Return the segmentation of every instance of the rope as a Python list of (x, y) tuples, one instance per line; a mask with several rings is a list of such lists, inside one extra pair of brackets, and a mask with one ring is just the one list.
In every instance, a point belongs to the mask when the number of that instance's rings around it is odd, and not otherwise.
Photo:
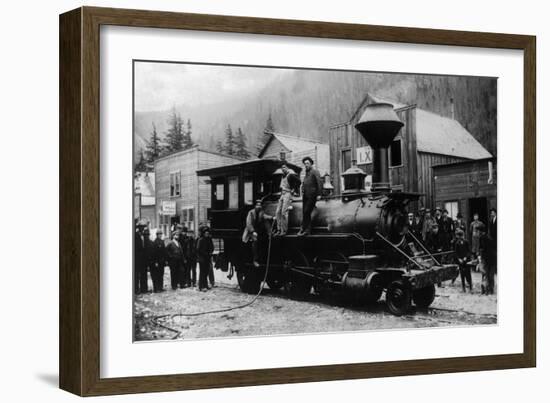
[(178, 330), (165, 325), (159, 322), (159, 320), (167, 318), (173, 319), (177, 317), (193, 317), (211, 314), (228, 312), (233, 310), (242, 309), (251, 305), (257, 300), (262, 292), (266, 282), (269, 269), (271, 254), (271, 247), (272, 237), (270, 232), (268, 239), (268, 246), (266, 267), (263, 279), (259, 290), (255, 296), (249, 301), (240, 305), (213, 310), (200, 312), (184, 313), (158, 315), (151, 318), (153, 324), (173, 332), (176, 333), (171, 339), (178, 339), (182, 332)]

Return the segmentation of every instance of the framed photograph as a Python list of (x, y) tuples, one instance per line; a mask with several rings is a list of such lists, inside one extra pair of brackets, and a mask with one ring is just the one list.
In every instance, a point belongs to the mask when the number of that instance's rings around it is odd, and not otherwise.
[(84, 396), (532, 367), (536, 365), (535, 228), (536, 172), (535, 133), (535, 40), (533, 36), (84, 7), (60, 15), (60, 388)]

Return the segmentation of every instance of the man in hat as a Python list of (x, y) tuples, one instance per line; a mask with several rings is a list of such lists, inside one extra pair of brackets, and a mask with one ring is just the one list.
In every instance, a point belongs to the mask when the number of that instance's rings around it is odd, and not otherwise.
[(144, 293), (148, 292), (147, 277), (147, 268), (148, 264), (147, 259), (146, 243), (144, 231), (147, 226), (147, 222), (143, 220), (138, 220), (135, 226), (134, 253), (134, 288), (135, 294)]
[(251, 243), (251, 247), (253, 260), (253, 264), (255, 267), (259, 267), (259, 239), (265, 238), (270, 232), (270, 228), (269, 221), (273, 219), (273, 217), (265, 213), (263, 209), (261, 200), (256, 200), (255, 207), (248, 212), (246, 220), (246, 225), (242, 237), (242, 243)]
[(454, 223), (452, 219), (448, 215), (448, 211), (445, 209), (443, 209), (441, 218), (439, 219), (438, 223), (440, 227), (440, 231), (442, 232), (443, 244), (443, 250), (451, 250), (451, 243), (454, 237), (455, 232)]
[(162, 239), (163, 233), (159, 227), (156, 232), (156, 239), (152, 242), (151, 253), (151, 260), (150, 271), (152, 279), (153, 285), (153, 290), (155, 293), (164, 291), (163, 280), (164, 274), (164, 270), (166, 265), (167, 259), (166, 248), (164, 240)]
[(431, 253), (440, 253), (443, 249), (443, 239), (440, 230), (439, 226), (436, 222), (432, 223), (430, 232), (427, 234), (426, 245), (428, 249)]
[(479, 227), (481, 226), (485, 227), (483, 222), (479, 220), (479, 214), (474, 212), (473, 216), (473, 220), (470, 225), (471, 245), (472, 251), (475, 255), (479, 254), (480, 242), (480, 234)]
[(481, 261), (480, 265), (482, 276), (482, 294), (490, 295), (494, 293), (494, 278), (496, 270), (497, 257), (496, 252), (496, 245), (494, 240), (488, 236), (485, 225), (483, 223), (478, 226), (479, 235), (479, 257)]
[(464, 239), (464, 232), (461, 228), (457, 228), (455, 233), (456, 237), (454, 244), (454, 248), (456, 263), (458, 264), (460, 273), (462, 289), (464, 293), (466, 290), (466, 283), (468, 283), (469, 289), (471, 293), (472, 289), (472, 285), (471, 268), (467, 263), (471, 255), (470, 245), (466, 239)]
[(197, 243), (197, 254), (199, 266), (199, 282), (198, 286), (200, 291), (208, 291), (208, 286), (207, 282), (211, 266), (212, 255), (214, 248), (212, 240), (210, 234), (210, 229), (207, 227), (203, 227), (203, 229)]
[(187, 255), (186, 256), (190, 274), (191, 284), (192, 287), (195, 287), (197, 283), (197, 274), (196, 267), (197, 263), (196, 246), (197, 241), (194, 233), (190, 228), (187, 232), (188, 244), (186, 250)]
[[(423, 224), (422, 219), (420, 213), (416, 212), (413, 216), (412, 220), (412, 224), (409, 223), (409, 230), (418, 240), (422, 239), (422, 226)], [(409, 219), (410, 221), (410, 217), (412, 213), (409, 213)]]
[(323, 188), (321, 177), (318, 171), (313, 166), (314, 162), (311, 157), (305, 157), (302, 161), (305, 167), (305, 175), (302, 186), (302, 204), (303, 214), (301, 230), (298, 234), (300, 236), (309, 235), (311, 232), (311, 216), (315, 207), (316, 201), (320, 199)]
[(456, 217), (455, 224), (454, 222), (455, 229), (461, 229), (464, 233), (464, 238), (467, 239), (468, 239), (467, 232), (467, 226), (466, 222), (463, 217), (463, 215), (459, 212)]
[(283, 175), (280, 184), (281, 195), (279, 199), (275, 215), (277, 223), (278, 229), (277, 233), (274, 235), (281, 236), (286, 235), (288, 228), (288, 213), (292, 199), (292, 194), (300, 185), (300, 180), (296, 174), (289, 169), (287, 165), (284, 162), (281, 166), (281, 168)]
[(426, 242), (429, 234), (430, 234), (432, 227), (435, 222), (431, 215), (430, 209), (426, 209), (422, 226), (422, 239), (425, 243)]
[(179, 239), (179, 231), (177, 230), (172, 233), (172, 239), (168, 244), (166, 248), (167, 255), (169, 267), (170, 268), (171, 286), (172, 290), (176, 290), (179, 287), (183, 288), (183, 275), (185, 260), (184, 251), (180, 244)]
[(184, 288), (191, 286), (191, 273), (189, 263), (189, 258), (190, 240), (187, 235), (188, 229), (182, 225), (178, 227), (179, 233), (178, 240), (182, 248), (185, 259), (183, 270), (182, 282)]

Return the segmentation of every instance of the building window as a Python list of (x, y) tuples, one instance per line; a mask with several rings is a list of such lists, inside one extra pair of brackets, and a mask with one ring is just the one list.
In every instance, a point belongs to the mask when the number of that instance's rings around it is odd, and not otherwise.
[(195, 230), (195, 225), (194, 208), (193, 206), (189, 206), (187, 207), (183, 207), (181, 211), (182, 223), (183, 226), (187, 227), (187, 229), (193, 231)]
[(351, 167), (351, 150), (347, 149), (349, 150), (343, 150), (342, 153), (342, 173), (344, 172)]
[(180, 171), (178, 172), (170, 173), (170, 196), (173, 197), (179, 197), (181, 194), (181, 173)]
[(458, 213), (458, 201), (448, 201), (450, 202), (445, 202), (444, 207), (448, 212), (450, 218), (451, 218), (456, 221), (456, 217)]
[(251, 179), (247, 179), (244, 183), (244, 204), (247, 205), (252, 205), (254, 201), (253, 200), (253, 182)]
[(217, 201), (221, 201), (224, 200), (224, 184), (222, 183), (217, 183), (216, 186), (215, 196)]
[(228, 208), (231, 209), (238, 209), (238, 176), (228, 177), (228, 186), (229, 200), (229, 204)]
[(403, 165), (402, 162), (402, 150), (401, 139), (398, 139), (393, 141), (390, 147), (389, 154), (390, 152), (390, 167), (398, 167)]

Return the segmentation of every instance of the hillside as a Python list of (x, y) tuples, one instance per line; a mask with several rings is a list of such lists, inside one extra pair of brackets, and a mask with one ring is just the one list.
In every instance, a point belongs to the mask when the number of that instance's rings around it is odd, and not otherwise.
[[(373, 73), (295, 70), (281, 76), (264, 87), (238, 98), (198, 105), (175, 105), (185, 120), (191, 119), (193, 126), (193, 140), (202, 146), (213, 149), (217, 140), (222, 139), (225, 126), (229, 124), (235, 129), (240, 126), (247, 137), (249, 148), (253, 151), (263, 139), (262, 133), (268, 116), (271, 112), (276, 131), (327, 142), (328, 129), (331, 125), (347, 121), (368, 91), (382, 98), (406, 104), (416, 104), (420, 107), (451, 118), (452, 113), (451, 100), (454, 99), (454, 117), (468, 130), (492, 153), (496, 155), (496, 118), (497, 114), (496, 97), (496, 79), (471, 77), (431, 76)], [(135, 129), (136, 149), (143, 147), (154, 122), (161, 136), (165, 131), (169, 111), (150, 112), (136, 112), (135, 117)]]

